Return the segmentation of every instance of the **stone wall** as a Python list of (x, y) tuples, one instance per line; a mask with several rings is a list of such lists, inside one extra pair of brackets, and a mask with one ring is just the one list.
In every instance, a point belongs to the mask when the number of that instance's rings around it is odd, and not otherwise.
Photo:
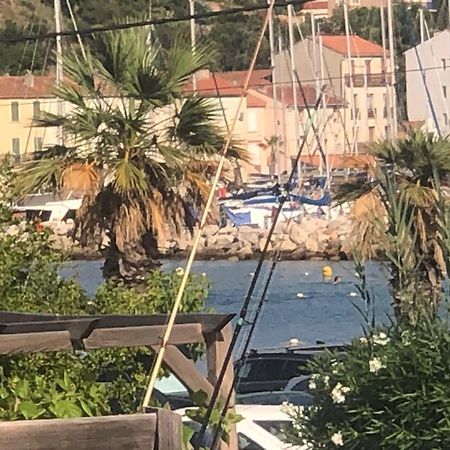
[[(350, 220), (345, 217), (330, 221), (316, 218), (304, 219), (300, 224), (294, 223), (278, 223), (268, 251), (272, 252), (281, 249), (283, 259), (297, 260), (302, 259), (329, 259), (333, 260), (348, 259), (350, 255), (348, 241), (351, 228)], [(254, 228), (247, 226), (236, 228), (229, 225), (223, 228), (213, 225), (207, 225), (201, 235), (199, 248), (197, 254), (199, 259), (227, 259), (242, 260), (254, 258), (264, 247), (269, 231), (265, 229)], [(168, 257), (179, 256), (185, 256), (192, 243), (192, 238), (188, 233), (177, 239), (169, 239), (161, 243), (161, 252)]]

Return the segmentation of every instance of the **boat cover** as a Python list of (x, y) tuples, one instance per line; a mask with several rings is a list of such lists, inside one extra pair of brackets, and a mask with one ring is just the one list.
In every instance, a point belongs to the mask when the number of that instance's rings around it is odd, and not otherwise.
[(224, 206), (223, 205), (223, 209), (228, 218), (233, 224), (235, 227), (246, 225), (250, 225), (252, 224), (251, 219), (251, 213), (249, 212), (238, 212), (234, 213), (228, 208)]

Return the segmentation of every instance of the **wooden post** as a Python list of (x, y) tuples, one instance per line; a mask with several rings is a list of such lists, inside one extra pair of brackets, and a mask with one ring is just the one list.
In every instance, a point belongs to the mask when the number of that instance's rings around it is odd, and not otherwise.
[[(227, 324), (220, 333), (211, 334), (205, 335), (207, 363), (207, 377), (213, 386), (217, 383), (218, 376), (219, 376), (224, 359), (230, 344), (232, 333), (232, 329), (231, 324)], [(234, 374), (232, 361), (230, 361), (226, 371), (224, 379), (221, 388), (219, 398), (224, 398), (228, 393), (233, 382)], [(222, 440), (220, 446), (220, 450), (238, 450), (238, 445), (236, 428), (234, 425), (230, 433), (229, 445), (226, 445)], [(235, 402), (234, 393), (233, 394), (229, 405), (229, 409), (234, 409)]]

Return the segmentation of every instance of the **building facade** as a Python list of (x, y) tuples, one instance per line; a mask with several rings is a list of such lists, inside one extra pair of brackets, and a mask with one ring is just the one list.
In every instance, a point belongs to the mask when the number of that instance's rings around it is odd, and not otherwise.
[(2, 126), (2, 131), (0, 135), (0, 154), (11, 154), (15, 159), (19, 159), (27, 153), (39, 150), (45, 146), (57, 144), (56, 129), (32, 127), (32, 120), (43, 111), (57, 113), (57, 100), (52, 93), (55, 82), (54, 75), (34, 77), (31, 73), (24, 76), (0, 76), (0, 122)]
[[(334, 141), (329, 151), (333, 153), (357, 152), (359, 147), (363, 148), (368, 143), (385, 138), (390, 133), (392, 106), (394, 90), (390, 82), (390, 61), (388, 53), (381, 46), (354, 35), (349, 37), (350, 49), (350, 59), (348, 55), (347, 40), (345, 36), (318, 36), (315, 41), (308, 38), (294, 45), (294, 58), (297, 74), (302, 84), (314, 87), (317, 93), (323, 88), (329, 95), (342, 98), (344, 107), (340, 110), (343, 141)], [(276, 56), (275, 65), (276, 80), (285, 83), (291, 82), (292, 76), (289, 51), (285, 50)]]
[(435, 132), (439, 131), (443, 134), (450, 134), (450, 103), (449, 99), (450, 93), (450, 30), (444, 30), (430, 39), (405, 52), (407, 110), (408, 118), (410, 122), (423, 124), (429, 131)]

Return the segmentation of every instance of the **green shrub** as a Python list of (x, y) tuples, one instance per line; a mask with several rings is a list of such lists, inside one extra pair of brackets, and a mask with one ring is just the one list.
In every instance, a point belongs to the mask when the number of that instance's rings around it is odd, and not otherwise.
[[(0, 356), (0, 420), (7, 420), (98, 415), (113, 412), (136, 412), (147, 377), (151, 356), (147, 348), (125, 349), (121, 348), (86, 352), (60, 352), (44, 354)], [(171, 306), (181, 280), (180, 269), (170, 273), (155, 271), (149, 274), (144, 286), (133, 288), (107, 281), (101, 285), (93, 298), (89, 298), (77, 283), (59, 276), (58, 268), (63, 258), (52, 249), (50, 230), (37, 231), (33, 224), (21, 225), (13, 220), (8, 185), (11, 176), (5, 169), (0, 175), (0, 310), (11, 311), (63, 314), (154, 314), (167, 312)], [(209, 286), (208, 280), (203, 276), (191, 275), (183, 302), (181, 312), (195, 312), (203, 309)], [(186, 349), (194, 358), (200, 354), (201, 348), (192, 346)]]
[(401, 329), (394, 327), (388, 330), (380, 330), (352, 342), (344, 353), (327, 352), (317, 357), (311, 366), (312, 375), (310, 389), (314, 396), (314, 406), (303, 411), (290, 406), (289, 411), (294, 420), (287, 430), (287, 440), (294, 444), (310, 444), (312, 448), (334, 449), (338, 447), (345, 449), (372, 450), (376, 449), (401, 450), (450, 449), (450, 341), (449, 324), (445, 319), (423, 319), (415, 325), (409, 325)]

